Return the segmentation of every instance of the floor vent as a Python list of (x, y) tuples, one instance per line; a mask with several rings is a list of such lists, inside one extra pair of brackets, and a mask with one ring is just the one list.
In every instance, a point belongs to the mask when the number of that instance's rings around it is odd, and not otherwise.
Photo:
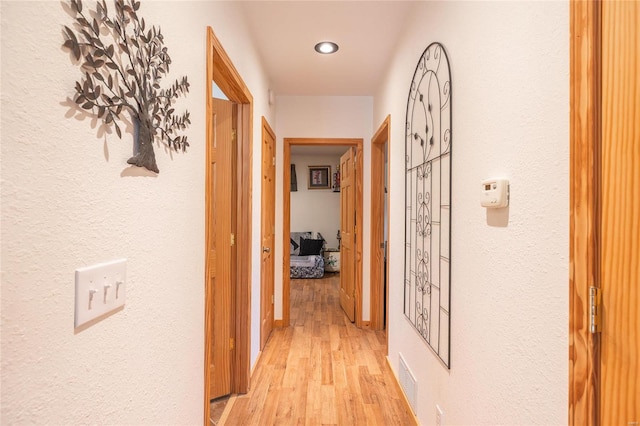
[(415, 415), (417, 415), (417, 386), (415, 378), (408, 367), (406, 362), (401, 354), (399, 354), (399, 378), (400, 384)]

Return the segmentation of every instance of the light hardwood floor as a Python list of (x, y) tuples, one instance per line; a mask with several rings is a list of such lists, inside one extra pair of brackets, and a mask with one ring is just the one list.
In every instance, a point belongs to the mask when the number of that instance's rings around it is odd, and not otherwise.
[(251, 379), (250, 393), (237, 397), (225, 418), (225, 425), (414, 425), (416, 421), (401, 394), (386, 360), (386, 344), (383, 332), (358, 329), (349, 322), (339, 306), (339, 275), (328, 274), (325, 278), (314, 280), (291, 280), (291, 327), (274, 329)]

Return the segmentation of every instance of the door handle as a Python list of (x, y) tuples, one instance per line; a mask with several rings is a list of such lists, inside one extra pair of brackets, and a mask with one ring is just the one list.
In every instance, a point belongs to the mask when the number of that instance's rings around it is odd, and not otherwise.
[(270, 249), (271, 251), (270, 247), (262, 247), (262, 251), (266, 253), (270, 253)]

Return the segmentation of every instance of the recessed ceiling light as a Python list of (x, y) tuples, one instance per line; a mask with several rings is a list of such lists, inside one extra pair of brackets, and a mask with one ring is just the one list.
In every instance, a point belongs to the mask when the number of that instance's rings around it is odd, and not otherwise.
[(332, 42), (327, 41), (323, 41), (315, 45), (314, 49), (319, 53), (324, 54), (330, 54), (335, 53), (338, 49), (339, 48), (337, 44)]

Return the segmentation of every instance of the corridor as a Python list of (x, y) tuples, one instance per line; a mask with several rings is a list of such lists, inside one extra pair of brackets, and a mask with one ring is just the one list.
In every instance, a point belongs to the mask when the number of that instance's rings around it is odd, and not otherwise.
[(346, 319), (339, 305), (339, 275), (330, 274), (321, 279), (291, 280), (291, 327), (274, 329), (252, 376), (250, 392), (235, 399), (224, 424), (233, 425), (411, 425), (416, 423), (395, 382), (386, 360), (386, 344), (383, 332), (358, 329)]

